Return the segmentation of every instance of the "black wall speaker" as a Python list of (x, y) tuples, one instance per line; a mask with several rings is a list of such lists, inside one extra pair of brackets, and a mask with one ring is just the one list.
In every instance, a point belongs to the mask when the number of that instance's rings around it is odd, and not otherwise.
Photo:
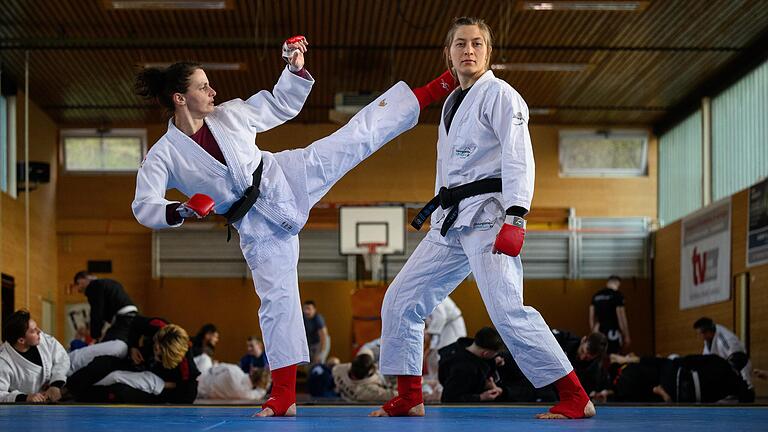
[[(46, 162), (38, 162), (30, 161), (29, 166), (30, 170), (29, 175), (29, 179), (30, 183), (50, 183), (50, 164)], [(17, 182), (22, 183), (25, 181), (25, 165), (24, 161), (17, 161)]]

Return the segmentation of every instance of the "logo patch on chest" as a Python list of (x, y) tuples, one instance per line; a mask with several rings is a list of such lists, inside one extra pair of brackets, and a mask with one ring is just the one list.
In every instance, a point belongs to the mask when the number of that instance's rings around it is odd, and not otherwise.
[(454, 156), (460, 159), (465, 159), (469, 157), (474, 151), (474, 147), (456, 147), (458, 148), (454, 148)]
[(495, 226), (495, 220), (486, 220), (484, 221), (478, 221), (473, 224), (473, 229), (480, 231), (485, 231), (489, 230)]

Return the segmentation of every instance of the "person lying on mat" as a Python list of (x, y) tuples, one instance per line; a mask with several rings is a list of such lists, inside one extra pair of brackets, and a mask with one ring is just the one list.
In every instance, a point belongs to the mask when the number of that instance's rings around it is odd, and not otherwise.
[(254, 368), (248, 373), (243, 372), (238, 365), (226, 363), (218, 363), (201, 374), (198, 380), (198, 398), (203, 399), (248, 400), (264, 400), (271, 382), (269, 370), (262, 368)]
[(77, 401), (84, 402), (155, 403), (193, 403), (197, 396), (199, 372), (196, 367), (189, 346), (189, 337), (183, 328), (158, 318), (147, 319), (147, 329), (153, 326), (156, 330), (152, 339), (152, 355), (146, 354), (132, 350), (129, 358), (122, 359), (110, 356), (97, 357), (87, 366), (70, 376), (66, 387), (74, 394)]
[(333, 369), (333, 378), (338, 392), (345, 401), (352, 402), (385, 402), (398, 394), (378, 370), (374, 358), (374, 354), (370, 349), (362, 348), (351, 363), (344, 363), (337, 366)]
[(625, 356), (611, 355), (611, 388), (596, 392), (591, 395), (596, 401), (649, 402), (713, 403), (728, 400), (737, 400), (741, 402), (752, 402), (754, 398), (746, 383), (727, 361), (715, 355), (691, 355), (671, 358), (653, 357), (638, 357), (632, 354)]

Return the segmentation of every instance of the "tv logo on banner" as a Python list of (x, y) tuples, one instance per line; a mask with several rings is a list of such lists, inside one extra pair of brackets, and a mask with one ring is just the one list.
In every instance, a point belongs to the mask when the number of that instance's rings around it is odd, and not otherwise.
[(730, 198), (714, 204), (683, 219), (681, 226), (681, 268), (680, 291), (680, 309), (686, 309), (728, 300), (730, 296), (731, 210)]
[(709, 281), (717, 278), (718, 249), (713, 249), (702, 253), (698, 253), (697, 248), (694, 247), (692, 261), (693, 259), (693, 277), (694, 285), (696, 286), (706, 281)]

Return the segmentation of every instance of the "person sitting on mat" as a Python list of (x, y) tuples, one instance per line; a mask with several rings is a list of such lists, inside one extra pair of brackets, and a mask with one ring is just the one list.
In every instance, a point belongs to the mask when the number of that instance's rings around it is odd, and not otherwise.
[(9, 316), (4, 325), (5, 342), (0, 346), (0, 402), (56, 402), (61, 399), (61, 389), (67, 380), (66, 375), (69, 368), (69, 358), (63, 346), (53, 337), (41, 331), (27, 310), (18, 310)]
[(496, 385), (493, 375), (495, 359), (504, 348), (504, 344), (499, 334), (494, 328), (484, 327), (477, 332), (474, 338), (461, 338), (456, 342), (443, 348), (439, 352), (440, 356), (438, 378), (443, 387), (441, 402), (483, 402), (496, 400), (502, 393), (502, 389)]
[(247, 352), (240, 360), (239, 364), (242, 371), (249, 374), (254, 368), (261, 369), (268, 368), (269, 366), (268, 360), (264, 348), (263, 342), (257, 336), (250, 336), (247, 340)]

